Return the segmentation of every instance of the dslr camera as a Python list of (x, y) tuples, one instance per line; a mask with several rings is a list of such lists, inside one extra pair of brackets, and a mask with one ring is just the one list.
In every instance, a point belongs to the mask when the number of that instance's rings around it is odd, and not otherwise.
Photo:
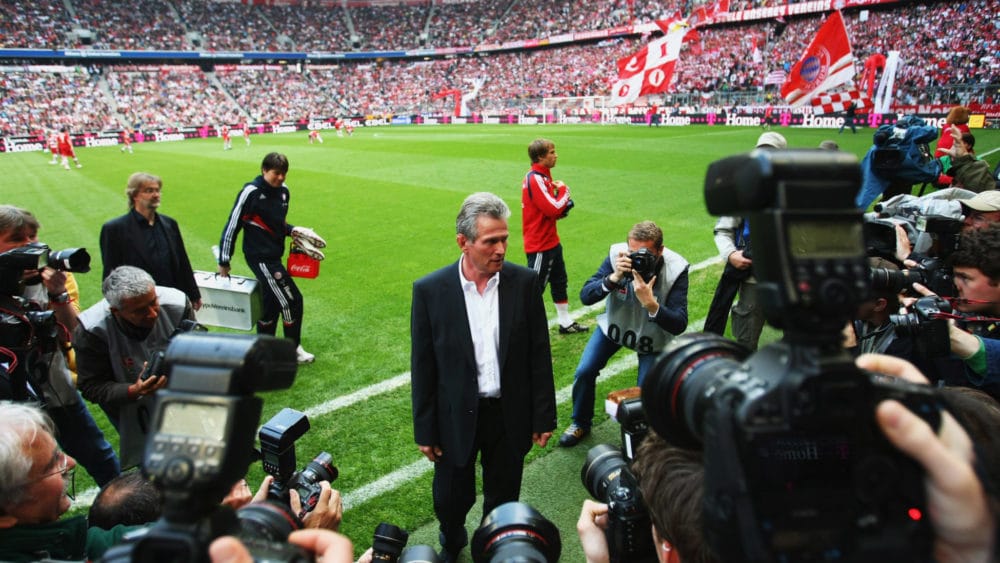
[(310, 427), (308, 419), (304, 413), (289, 408), (285, 408), (267, 422), (259, 431), (260, 448), (264, 471), (275, 478), (268, 492), (268, 499), (288, 505), (290, 500), (289, 490), (295, 489), (300, 498), (302, 509), (298, 517), (303, 517), (315, 508), (321, 492), (320, 481), (326, 481), (332, 483), (339, 475), (338, 469), (332, 464), (332, 455), (325, 451), (321, 452), (301, 470), (296, 470), (295, 441), (303, 435)]
[(588, 451), (581, 473), (582, 484), (593, 498), (608, 505), (606, 536), (609, 548), (609, 555), (612, 563), (653, 563), (657, 561), (651, 530), (651, 521), (638, 486), (637, 479), (630, 469), (630, 464), (635, 461), (635, 452), (649, 429), (640, 399), (636, 397), (623, 400), (618, 406), (616, 418), (620, 425), (621, 448), (606, 444), (597, 445)]
[[(142, 470), (161, 493), (163, 511), (161, 519), (151, 526), (127, 537), (125, 542), (109, 550), (102, 560), (106, 562), (153, 561), (205, 563), (209, 561), (208, 545), (221, 535), (236, 535), (249, 549), (255, 560), (311, 562), (312, 556), (296, 546), (285, 543), (287, 537), (276, 539), (261, 535), (255, 522), (219, 504), (235, 482), (242, 478), (255, 457), (252, 445), (264, 402), (254, 393), (291, 387), (297, 367), (294, 343), (290, 340), (261, 336), (185, 333), (174, 338), (166, 350), (165, 360), (171, 372), (168, 387), (157, 393), (151, 432), (147, 440)], [(272, 512), (281, 508), (270, 505)]]
[(634, 279), (634, 274), (639, 274), (644, 281), (648, 282), (657, 272), (662, 264), (662, 257), (657, 256), (650, 252), (647, 248), (643, 247), (629, 254), (629, 258), (631, 261), (631, 271), (623, 273), (624, 278), (630, 280)]
[(707, 333), (682, 335), (670, 343), (642, 384), (642, 402), (651, 428), (677, 447), (702, 448), (705, 470), (703, 517), (706, 540), (723, 561), (925, 561), (931, 556), (933, 535), (928, 519), (922, 468), (886, 441), (875, 420), (875, 407), (884, 399), (897, 399), (937, 428), (942, 407), (933, 389), (862, 372), (843, 348), (841, 330), (870, 290), (861, 213), (853, 204), (862, 173), (853, 154), (811, 150), (757, 151), (716, 161), (708, 167), (704, 194), (709, 214), (749, 216), (753, 247), (759, 250), (754, 259), (758, 299), (770, 324), (785, 330), (784, 338), (751, 355), (741, 345)]
[(85, 273), (90, 271), (90, 256), (85, 248), (72, 248), (53, 252), (46, 243), (35, 242), (0, 253), (0, 295), (11, 295), (19, 293), (21, 283), (41, 280), (24, 280), (25, 271), (35, 270), (39, 271), (45, 267), (51, 267), (57, 270), (70, 272)]
[[(165, 375), (169, 377), (169, 371), (167, 371), (166, 354), (166, 350), (158, 350), (152, 354), (145, 367), (139, 376), (143, 381), (154, 376)], [(189, 319), (182, 319), (178, 325), (170, 335), (168, 341), (180, 334), (193, 331), (198, 332), (207, 332), (207, 328), (196, 321)]]

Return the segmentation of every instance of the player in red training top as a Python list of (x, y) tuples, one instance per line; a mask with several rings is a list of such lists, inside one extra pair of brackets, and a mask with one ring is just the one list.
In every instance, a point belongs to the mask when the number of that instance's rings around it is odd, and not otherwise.
[(57, 143), (62, 165), (65, 170), (69, 170), (68, 158), (72, 158), (75, 163), (77, 168), (82, 168), (82, 166), (75, 154), (70, 135), (67, 129), (63, 128), (57, 137)]
[(121, 136), (122, 143), (121, 152), (125, 153), (126, 149), (128, 153), (133, 154), (132, 139), (133, 135), (133, 131), (131, 128), (127, 128), (122, 131)]
[(323, 139), (320, 134), (319, 130), (314, 129), (309, 131), (309, 143), (312, 144), (317, 141), (321, 144), (323, 143)]
[(251, 144), (250, 133), (250, 128), (247, 123), (243, 123), (243, 137), (246, 145), (248, 148)]
[(231, 150), (232, 148), (230, 129), (228, 125), (222, 125), (220, 131), (220, 135), (223, 141), (223, 145), (224, 150)]

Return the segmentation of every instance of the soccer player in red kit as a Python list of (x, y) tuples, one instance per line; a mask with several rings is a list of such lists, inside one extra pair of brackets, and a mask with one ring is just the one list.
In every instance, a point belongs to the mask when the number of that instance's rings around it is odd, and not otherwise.
[(69, 170), (68, 158), (72, 158), (75, 163), (77, 168), (82, 168), (82, 166), (75, 154), (72, 144), (71, 137), (66, 128), (63, 128), (57, 137), (57, 143), (62, 165), (64, 169)]

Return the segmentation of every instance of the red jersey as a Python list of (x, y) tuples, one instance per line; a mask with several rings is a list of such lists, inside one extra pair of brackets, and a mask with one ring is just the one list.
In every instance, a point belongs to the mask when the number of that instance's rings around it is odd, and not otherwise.
[(71, 138), (68, 132), (60, 132), (57, 137), (57, 142), (60, 155), (69, 157), (74, 155), (74, 153)]
[(522, 186), (522, 225), (525, 253), (542, 252), (553, 248), (560, 243), (555, 222), (565, 214), (569, 199), (569, 190), (565, 185), (555, 186), (552, 180), (550, 170), (541, 164), (532, 164), (531, 170), (525, 177)]

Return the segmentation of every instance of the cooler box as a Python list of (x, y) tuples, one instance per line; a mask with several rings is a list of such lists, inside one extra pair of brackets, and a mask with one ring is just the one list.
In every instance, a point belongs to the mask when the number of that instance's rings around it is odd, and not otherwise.
[(205, 325), (243, 330), (254, 329), (261, 313), (261, 293), (256, 279), (233, 275), (228, 278), (219, 276), (215, 273), (195, 270), (194, 276), (202, 296), (202, 306), (196, 313), (197, 322)]

